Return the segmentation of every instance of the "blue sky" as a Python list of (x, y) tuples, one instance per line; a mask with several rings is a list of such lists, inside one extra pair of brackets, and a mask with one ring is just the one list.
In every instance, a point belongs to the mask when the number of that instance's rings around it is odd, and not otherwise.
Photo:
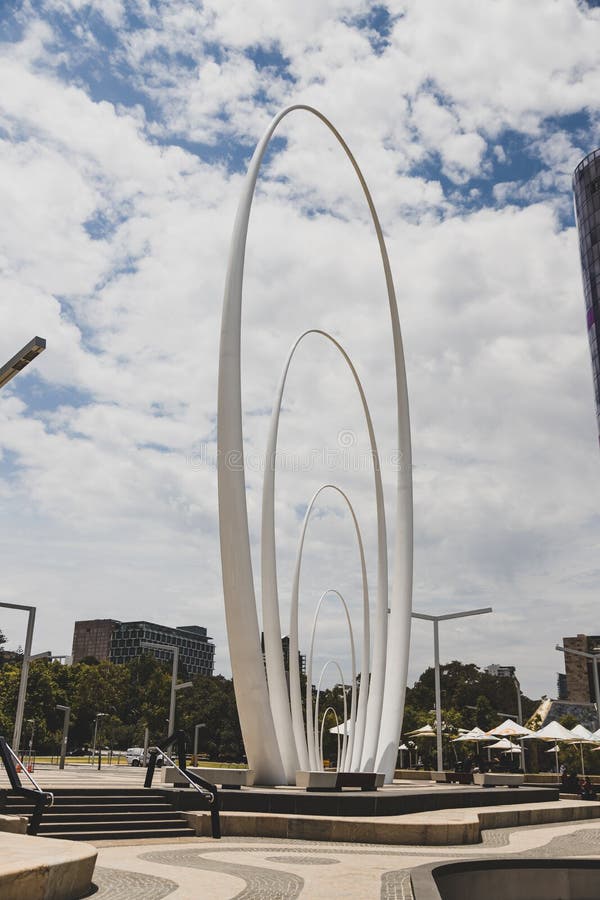
[[(598, 450), (570, 181), (575, 163), (600, 143), (600, 12), (596, 3), (449, 0), (372, 4), (356, 0), (222, 2), (44, 0), (3, 5), (0, 15), (0, 98), (0, 185), (4, 214), (0, 229), (0, 351), (7, 359), (35, 333), (47, 337), (48, 351), (0, 394), (0, 505), (7, 542), (0, 593), (8, 602), (39, 603), (38, 649), (69, 650), (74, 619), (101, 616), (206, 624), (217, 643), (217, 669), (229, 671), (220, 582), (214, 450), (218, 337), (227, 248), (243, 173), (259, 136), (278, 109), (295, 102), (314, 104), (334, 121), (362, 165), (382, 220), (393, 266), (407, 358), (415, 464), (415, 607), (440, 612), (471, 606), (494, 605), (493, 621), (452, 625), (441, 655), (516, 666), (529, 694), (555, 693), (555, 643), (565, 634), (598, 630)], [(275, 385), (289, 344), (306, 327), (327, 327), (346, 345), (364, 378), (385, 460), (394, 457), (392, 361), (382, 279), (365, 206), (344, 160), (315, 120), (301, 113), (286, 120), (266, 160), (253, 213), (246, 270), (244, 373), (249, 504), (253, 542), (257, 550), (262, 453)], [(374, 517), (371, 474), (363, 458), (367, 440), (352, 386), (330, 352), (307, 342), (290, 375), (281, 439), (286, 463), (276, 481), (282, 614), (285, 621), (300, 511), (330, 472), (318, 447), (329, 447), (361, 514), (374, 593)], [(305, 629), (321, 589), (337, 586), (359, 610), (358, 574), (348, 516), (332, 502), (315, 519), (303, 588)], [(348, 650), (334, 620), (325, 615), (319, 653), (347, 661)], [(412, 641), (411, 678), (430, 663), (429, 634), (416, 623)], [(354, 432), (354, 463), (339, 453), (339, 434)], [(22, 641), (20, 621), (7, 615), (4, 625), (13, 646)], [(393, 515), (393, 466), (385, 471), (390, 522)]]

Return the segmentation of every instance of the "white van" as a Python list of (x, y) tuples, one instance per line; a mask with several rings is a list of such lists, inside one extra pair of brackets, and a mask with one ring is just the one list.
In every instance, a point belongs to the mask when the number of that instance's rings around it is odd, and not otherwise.
[[(130, 766), (139, 767), (144, 765), (144, 748), (134, 747), (126, 749), (126, 755), (127, 765)], [(156, 765), (158, 766), (162, 766), (164, 761), (162, 754), (158, 754)], [(149, 751), (148, 753), (148, 759), (149, 757)]]

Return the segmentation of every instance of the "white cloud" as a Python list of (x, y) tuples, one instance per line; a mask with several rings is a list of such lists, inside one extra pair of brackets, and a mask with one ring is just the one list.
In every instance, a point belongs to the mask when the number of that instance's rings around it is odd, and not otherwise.
[[(407, 3), (394, 23), (387, 47), (374, 50), (355, 19), (369, 12), (365, 3), (252, 4), (136, 4), (143, 27), (127, 31), (122, 4), (47, 3), (48, 20), (24, 10), (24, 40), (2, 46), (0, 77), (15, 88), (0, 97), (0, 190), (4, 212), (0, 230), (0, 348), (7, 358), (36, 332), (48, 337), (48, 351), (0, 397), (0, 445), (3, 455), (2, 514), (10, 542), (0, 594), (40, 602), (39, 648), (68, 649), (72, 619), (100, 614), (205, 623), (218, 642), (218, 669), (228, 669), (218, 556), (214, 428), (220, 309), (227, 248), (242, 176), (229, 173), (224, 160), (250, 147), (276, 107), (292, 101), (313, 102), (334, 119), (365, 171), (389, 241), (405, 341), (414, 434), (416, 521), (415, 606), (440, 609), (491, 604), (496, 616), (444, 637), (443, 655), (518, 664), (525, 691), (552, 693), (552, 643), (574, 628), (594, 631), (597, 587), (597, 445), (575, 233), (563, 220), (569, 170), (585, 146), (581, 134), (543, 124), (548, 117), (598, 108), (598, 15), (572, 2), (474, 5), (457, 0), (447, 4)], [(344, 342), (364, 377), (385, 461), (395, 449), (389, 319), (375, 237), (351, 167), (320, 123), (305, 114), (286, 120), (280, 133), (287, 141), (267, 163), (254, 207), (246, 263), (244, 357), (249, 503), (255, 549), (259, 518), (260, 464), (269, 408), (288, 344), (309, 325), (329, 328)], [(311, 339), (297, 356), (290, 377), (279, 443), (291, 464), (277, 479), (277, 520), (284, 611), (303, 505), (321, 482), (335, 476), (356, 501), (373, 577), (375, 528), (370, 469), (341, 454), (337, 434), (351, 427), (356, 433), (355, 457), (367, 447), (355, 389), (334, 353)], [(303, 585), (303, 628), (321, 589), (336, 584), (358, 611), (358, 575), (352, 530), (340, 506), (328, 498), (311, 528)], [(506, 128), (516, 129), (541, 172), (527, 179), (518, 172), (489, 199), (469, 179), (489, 179), (493, 159), (512, 174)], [(102, 63), (126, 75), (132, 94), (103, 101)], [(95, 32), (98, 16), (121, 28), (109, 58)], [(415, 631), (412, 674), (430, 662), (429, 636)], [(181, 139), (211, 144), (221, 155), (200, 158), (170, 142)], [(326, 615), (321, 653), (347, 652)], [(78, 41), (65, 40), (53, 16), (70, 15)], [(324, 460), (312, 452), (325, 443), (334, 456)], [(456, 184), (453, 196), (443, 197), (444, 177)], [(395, 477), (390, 463), (383, 465), (388, 488)], [(277, 65), (277, 51), (289, 60), (287, 72)], [(85, 54), (93, 70), (86, 88)]]

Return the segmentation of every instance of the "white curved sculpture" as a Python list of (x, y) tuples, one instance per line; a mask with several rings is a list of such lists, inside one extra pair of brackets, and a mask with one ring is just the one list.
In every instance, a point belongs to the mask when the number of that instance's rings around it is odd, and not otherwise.
[[(317, 690), (317, 700), (315, 708), (314, 728), (312, 718), (309, 714), (312, 704), (312, 678), (314, 645), (318, 620), (322, 606), (326, 598), (332, 596), (337, 597), (341, 603), (345, 613), (349, 633), (351, 654), (352, 685), (351, 692), (351, 712), (352, 734), (350, 740), (349, 755), (352, 755), (352, 745), (356, 728), (356, 669), (354, 636), (349, 609), (344, 598), (337, 590), (329, 589), (322, 594), (316, 607), (312, 625), (309, 650), (307, 657), (306, 672), (306, 730), (310, 765), (313, 770), (317, 767), (318, 752), (318, 700), (323, 672), (321, 674)], [(346, 694), (344, 689), (344, 721), (348, 721)], [(325, 667), (331, 664), (337, 666), (343, 681), (342, 669), (336, 661), (330, 660)], [(345, 766), (346, 756), (346, 741), (344, 740), (342, 754)]]
[[(377, 745), (382, 704), (386, 655), (388, 603), (388, 568), (385, 508), (380, 462), (372, 419), (361, 380), (349, 356), (341, 344), (329, 333), (320, 329), (310, 329), (301, 334), (292, 345), (284, 365), (275, 397), (268, 435), (262, 501), (261, 554), (263, 627), (265, 639), (265, 658), (271, 706), (277, 727), (284, 766), (288, 780), (292, 780), (298, 765), (306, 770), (307, 758), (304, 749), (307, 740), (301, 709), (299, 675), (294, 665), (290, 670), (290, 702), (283, 662), (277, 581), (274, 503), (277, 442), (280, 417), (285, 387), (291, 362), (301, 342), (310, 335), (322, 336), (333, 345), (348, 365), (359, 394), (368, 432), (373, 464), (377, 521), (377, 593), (373, 658), (373, 674), (361, 694), (356, 740), (353, 746), (353, 764), (358, 770), (363, 760), (366, 768), (372, 768)], [(302, 552), (308, 519), (318, 492), (311, 501), (305, 517), (299, 548), (291, 600), (289, 658), (295, 660), (298, 652), (298, 587)], [(370, 621), (362, 541), (359, 535), (363, 581), (363, 652), (361, 672), (370, 673)], [(358, 534), (358, 525), (352, 505), (343, 491), (338, 491), (349, 506)]]
[[(371, 679), (381, 679), (383, 700), (373, 734), (378, 733), (376, 750), (360, 763), (384, 772), (388, 781), (393, 777), (401, 726), (410, 640), (412, 581), (412, 473), (409, 410), (402, 341), (391, 269), (382, 231), (371, 196), (361, 171), (345, 141), (329, 120), (317, 110), (308, 106), (297, 105), (286, 108), (274, 118), (255, 150), (244, 183), (232, 236), (224, 296), (219, 364), (218, 411), (218, 470), (220, 535), (224, 598), (231, 662), (239, 717), (249, 765), (255, 771), (257, 784), (279, 784), (289, 779), (289, 767), (293, 762), (288, 713), (282, 713), (284, 739), (279, 743), (280, 720), (274, 721), (263, 664), (255, 599), (245, 490), (240, 369), (241, 316), (244, 258), (250, 212), (260, 165), (275, 130), (283, 118), (295, 110), (304, 110), (322, 121), (339, 142), (357, 175), (370, 211), (379, 246), (386, 284), (390, 314), (396, 379), (398, 439), (398, 457), (394, 546), (395, 550), (393, 588), (389, 605), (385, 667), (374, 666)], [(274, 628), (271, 620), (264, 623), (269, 629), (269, 643), (273, 643)], [(369, 717), (367, 713), (366, 737), (370, 738)], [(279, 701), (275, 698), (274, 704), (279, 718)], [(275, 662), (276, 680), (281, 674)]]
[[(289, 647), (289, 658), (295, 660), (299, 651), (299, 643), (298, 634), (299, 586), (302, 560), (307, 528), (315, 504), (322, 492), (328, 489), (335, 491), (343, 498), (352, 516), (360, 555), (363, 601), (363, 636), (361, 662), (361, 673), (370, 673), (370, 617), (368, 583), (363, 542), (361, 533), (353, 506), (345, 493), (338, 486), (326, 484), (320, 487), (312, 497), (306, 511), (298, 547), (292, 589), (290, 612)], [(302, 709), (300, 674), (298, 667), (290, 667), (290, 702), (296, 746), (301, 767), (306, 770), (310, 764), (307, 746), (307, 736), (305, 730)], [(363, 748), (369, 681), (367, 676), (361, 680), (361, 687), (356, 714), (356, 735), (353, 745), (351, 769), (358, 769)]]
[(335, 719), (335, 726), (337, 730), (336, 734), (337, 742), (337, 763), (336, 768), (339, 772), (339, 764), (341, 756), (340, 753), (340, 744), (339, 719), (336, 710), (331, 706), (326, 708), (321, 719), (320, 736), (320, 757), (321, 769), (324, 769), (324, 755), (323, 751), (324, 739), (324, 733), (327, 716), (331, 712)]
[[(346, 771), (346, 761), (348, 753), (348, 720), (347, 697), (347, 687), (342, 668), (336, 660), (330, 659), (323, 666), (319, 677), (315, 700), (314, 717), (314, 749), (315, 763), (312, 770), (323, 771), (323, 761), (318, 742), (318, 737), (319, 731), (318, 727), (319, 701), (322, 683), (325, 673), (330, 666), (336, 666), (342, 687), (343, 697), (344, 728), (342, 741), (341, 758), (338, 752), (337, 771)], [(307, 707), (307, 721), (309, 717), (309, 712), (310, 707)], [(312, 714), (309, 718), (313, 718)]]

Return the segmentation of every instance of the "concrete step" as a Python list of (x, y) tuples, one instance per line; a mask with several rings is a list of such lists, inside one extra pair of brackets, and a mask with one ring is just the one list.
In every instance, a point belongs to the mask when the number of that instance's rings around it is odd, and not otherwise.
[[(175, 811), (162, 792), (150, 792), (143, 789), (137, 791), (71, 791), (67, 793), (56, 792), (54, 805), (44, 812), (38, 834), (42, 837), (58, 837), (70, 840), (89, 840), (128, 839), (142, 837), (195, 837), (195, 830), (189, 827), (185, 816)], [(30, 816), (34, 806), (26, 802), (18, 795), (8, 795), (5, 812)]]
[(70, 832), (44, 833), (38, 836), (45, 838), (54, 838), (77, 841), (87, 841), (94, 844), (102, 840), (127, 840), (169, 838), (185, 838), (192, 839), (196, 837), (195, 830), (183, 826), (181, 829), (172, 829), (156, 830), (142, 829), (118, 832), (113, 831), (97, 832), (76, 831)]
[(52, 810), (45, 813), (43, 817), (43, 823), (80, 823), (89, 822), (126, 821), (130, 820), (141, 821), (182, 821), (181, 815), (169, 808), (158, 812), (151, 812), (129, 811), (124, 813), (119, 811), (112, 811), (75, 813)]
[(135, 818), (82, 823), (74, 822), (59, 823), (55, 822), (45, 823), (43, 819), (38, 834), (57, 833), (63, 835), (67, 832), (75, 831), (79, 832), (85, 830), (86, 832), (105, 831), (118, 832), (134, 830), (171, 830), (187, 827), (187, 821), (182, 817), (174, 819), (139, 820)]
[[(109, 805), (87, 804), (70, 804), (64, 805), (56, 801), (46, 814), (58, 811), (75, 815), (79, 815), (87, 813), (105, 813), (116, 814), (134, 812), (153, 814), (171, 811), (173, 807), (169, 804), (113, 804)], [(12, 804), (5, 807), (6, 814), (30, 814), (33, 808), (30, 804)]]
[[(84, 804), (109, 805), (113, 804), (132, 805), (143, 805), (161, 803), (165, 804), (165, 796), (161, 793), (152, 793), (148, 792), (131, 795), (124, 793), (97, 794), (96, 792), (89, 792), (65, 795), (54, 791), (55, 803), (63, 805), (79, 805)], [(6, 799), (7, 804), (15, 803), (20, 804), (24, 803), (23, 797), (15, 794), (7, 794)]]

